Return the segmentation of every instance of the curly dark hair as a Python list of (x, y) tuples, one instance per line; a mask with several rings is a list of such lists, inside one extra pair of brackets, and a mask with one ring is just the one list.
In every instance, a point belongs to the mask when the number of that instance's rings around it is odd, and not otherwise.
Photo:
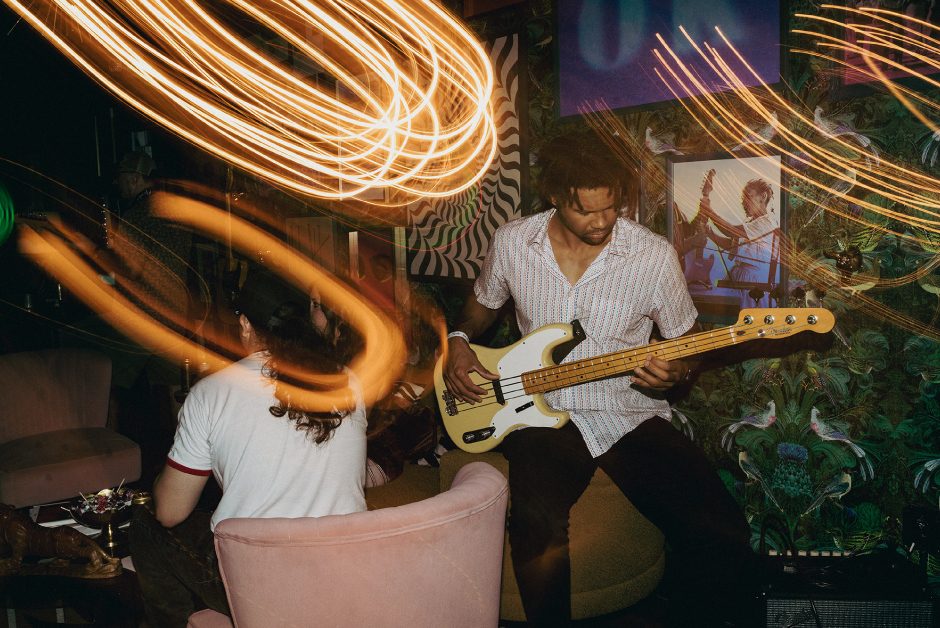
[(277, 417), (286, 416), (296, 423), (296, 429), (303, 430), (318, 444), (327, 441), (354, 404), (353, 398), (347, 398), (347, 408), (329, 412), (313, 412), (300, 407), (296, 398), (293, 402), (282, 383), (311, 391), (321, 390), (317, 386), (289, 374), (298, 369), (323, 374), (342, 374), (343, 364), (332, 344), (315, 328), (310, 319), (309, 307), (305, 307), (291, 301), (284, 303), (277, 308), (266, 326), (255, 325), (254, 329), (260, 341), (266, 346), (269, 356), (263, 368), (263, 374), (275, 380), (275, 397), (279, 403), (270, 407), (271, 414)]
[(623, 161), (606, 142), (592, 131), (557, 137), (541, 147), (538, 160), (541, 170), (536, 187), (543, 201), (543, 210), (552, 206), (552, 198), (558, 206), (574, 204), (583, 209), (577, 194), (578, 189), (608, 188), (612, 191), (615, 207), (622, 208), (625, 204), (637, 202), (639, 185), (635, 168)]

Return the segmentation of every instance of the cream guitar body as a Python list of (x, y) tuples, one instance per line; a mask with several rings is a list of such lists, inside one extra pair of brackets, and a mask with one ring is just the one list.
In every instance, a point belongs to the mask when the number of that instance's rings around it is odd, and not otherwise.
[(584, 338), (579, 324), (553, 324), (537, 329), (509, 347), (494, 349), (471, 345), (484, 367), (500, 377), (493, 382), (472, 372), (470, 379), (488, 391), (480, 403), (472, 404), (456, 398), (446, 387), (443, 377), (444, 358), (438, 361), (434, 375), (436, 399), (449, 437), (463, 450), (476, 453), (490, 450), (499, 444), (508, 433), (519, 427), (560, 427), (568, 421), (569, 413), (551, 408), (544, 400), (545, 392), (627, 374), (645, 362), (647, 356), (654, 355), (669, 361), (756, 339), (779, 339), (805, 331), (825, 333), (831, 330), (835, 322), (832, 313), (822, 308), (743, 309), (735, 325), (632, 349), (556, 365), (552, 355), (564, 343), (575, 344)]
[[(527, 395), (518, 384), (503, 386), (502, 381), (511, 381), (523, 373), (553, 366), (552, 354), (554, 347), (574, 339), (573, 327), (569, 324), (554, 324), (537, 329), (510, 347), (494, 349), (471, 345), (484, 367), (491, 372), (500, 375), (500, 383), (477, 404), (473, 405), (453, 400), (444, 383), (442, 373), (443, 359), (438, 361), (434, 372), (435, 389), (447, 432), (458, 446), (468, 452), (479, 453), (493, 448), (511, 431), (520, 426), (560, 427), (570, 418), (567, 412), (554, 410), (545, 402), (542, 394)], [(494, 388), (490, 380), (471, 372), (471, 380), (488, 389)], [(498, 436), (494, 443), (494, 434)]]

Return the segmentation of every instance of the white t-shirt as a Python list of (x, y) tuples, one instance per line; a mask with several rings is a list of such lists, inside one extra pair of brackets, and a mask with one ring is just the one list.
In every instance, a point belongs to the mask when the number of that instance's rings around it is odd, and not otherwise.
[(198, 475), (214, 474), (223, 490), (223, 497), (211, 520), (212, 530), (223, 519), (238, 517), (310, 517), (366, 511), (364, 491), (366, 460), (366, 416), (361, 387), (356, 377), (347, 370), (356, 401), (356, 408), (346, 416), (327, 441), (318, 445), (286, 417), (274, 417), (268, 409), (276, 403), (273, 380), (261, 374), (266, 353), (257, 352), (197, 383), (192, 389), (179, 413), (179, 423), (174, 444), (168, 456), (168, 465), (181, 471)]
[(754, 219), (741, 224), (743, 228), (748, 241), (738, 246), (736, 254), (741, 262), (753, 265), (765, 264), (769, 262), (772, 256), (773, 240), (773, 230), (779, 226), (774, 214), (768, 213)]

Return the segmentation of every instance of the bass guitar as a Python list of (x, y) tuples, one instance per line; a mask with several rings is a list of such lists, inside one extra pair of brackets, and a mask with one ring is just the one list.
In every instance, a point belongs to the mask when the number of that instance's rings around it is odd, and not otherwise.
[(805, 331), (827, 333), (836, 324), (832, 313), (822, 308), (742, 309), (737, 323), (730, 326), (623, 351), (610, 353), (558, 365), (552, 357), (555, 348), (568, 342), (572, 346), (584, 338), (579, 323), (547, 325), (532, 332), (508, 348), (494, 349), (471, 345), (484, 367), (501, 378), (491, 381), (475, 373), (470, 374), (470, 380), (488, 390), (481, 403), (473, 404), (460, 400), (447, 390), (443, 378), (443, 357), (437, 362), (434, 375), (436, 397), (447, 432), (459, 448), (472, 453), (488, 451), (501, 443), (505, 435), (517, 428), (534, 426), (559, 428), (568, 421), (569, 413), (551, 408), (544, 400), (544, 393), (607, 378), (626, 375), (645, 363), (647, 356), (652, 355), (670, 361), (757, 339), (780, 339)]

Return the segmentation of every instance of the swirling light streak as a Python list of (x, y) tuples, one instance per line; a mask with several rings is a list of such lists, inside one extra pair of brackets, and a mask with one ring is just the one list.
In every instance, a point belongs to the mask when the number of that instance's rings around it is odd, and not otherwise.
[[(859, 206), (892, 219), (917, 225), (931, 232), (940, 232), (940, 215), (934, 209), (940, 208), (937, 193), (940, 189), (937, 180), (927, 175), (890, 162), (872, 168), (870, 173), (858, 167), (857, 161), (845, 158), (833, 151), (825, 149), (792, 131), (790, 127), (801, 124), (805, 127), (812, 127), (814, 119), (803, 115), (765, 85), (766, 96), (758, 97), (740, 81), (721, 59), (718, 52), (709, 47), (709, 52), (719, 63), (712, 68), (725, 68), (723, 75), (737, 90), (733, 93), (762, 119), (769, 122), (773, 113), (764, 102), (771, 101), (788, 114), (791, 124), (778, 126), (778, 136), (767, 144), (767, 148), (798, 159), (801, 152), (812, 156), (810, 168), (825, 175), (831, 180), (846, 180), (846, 172), (852, 169), (858, 173), (856, 186), (915, 209), (921, 215), (913, 215), (874, 205), (853, 197)], [(749, 130), (746, 122), (726, 97), (710, 94), (683, 100), (685, 107), (701, 126), (720, 144), (727, 150), (740, 141)], [(675, 88), (659, 74), (677, 97), (684, 97), (688, 92), (681, 75), (670, 66), (662, 55), (656, 50), (657, 56), (679, 87)], [(809, 177), (783, 163), (784, 168), (789, 176), (825, 193), (830, 188), (815, 177)], [(860, 147), (838, 138), (830, 138), (829, 142), (835, 142), (847, 150), (859, 151)], [(863, 218), (832, 207), (833, 212), (847, 219), (864, 223)], [(687, 79), (694, 82), (697, 78), (672, 55)], [(791, 193), (810, 202), (816, 202), (791, 188)], [(727, 42), (736, 55), (744, 62), (743, 57)], [(753, 151), (770, 154), (760, 146)], [(901, 238), (905, 235), (893, 232)]]
[[(814, 119), (791, 106), (779, 95), (762, 83), (760, 88), (748, 88), (731, 70), (718, 51), (706, 44), (707, 54), (693, 43), (683, 28), (683, 32), (706, 62), (734, 88), (732, 95), (710, 94), (697, 75), (680, 61), (660, 37), (660, 42), (671, 58), (672, 63), (658, 50), (654, 52), (668, 78), (657, 69), (659, 76), (699, 125), (728, 152), (751, 132), (746, 120), (738, 111), (741, 102), (767, 124), (772, 120), (771, 105), (786, 115), (790, 123), (778, 125), (778, 135), (763, 146), (748, 146), (751, 154), (780, 154), (807, 163), (802, 154), (811, 156), (806, 169), (829, 178), (828, 184), (791, 167), (782, 159), (782, 166), (792, 182), (799, 181), (821, 193), (829, 191), (832, 180), (843, 179), (853, 170), (857, 173), (856, 187), (910, 208), (910, 212), (901, 212), (869, 202), (853, 194), (852, 202), (862, 208), (930, 235), (940, 232), (940, 185), (935, 178), (887, 160), (876, 160), (875, 164), (859, 165), (859, 158), (849, 159), (796, 133), (794, 127), (813, 128)], [(796, 249), (788, 242), (786, 246), (791, 270), (820, 286), (843, 288), (829, 294), (838, 300), (910, 331), (934, 338), (939, 337), (936, 330), (881, 304), (854, 290), (856, 282), (844, 280), (832, 266)], [(888, 227), (888, 220), (873, 223), (858, 215), (833, 205), (829, 212), (868, 228), (896, 235), (903, 241), (914, 242), (926, 247), (937, 247), (934, 240), (916, 236), (907, 229), (900, 233)], [(936, 255), (904, 277), (877, 279), (874, 291), (905, 285), (929, 273), (940, 264), (940, 255)], [(860, 153), (862, 147), (830, 134), (825, 139), (845, 150)], [(720, 27), (716, 29), (732, 52), (756, 78), (760, 78), (722, 33)], [(819, 201), (802, 194), (791, 183), (790, 193), (811, 203)], [(695, 85), (705, 93), (695, 96), (689, 85)], [(873, 63), (869, 62), (872, 75), (879, 76)], [(937, 105), (920, 96), (919, 101)], [(898, 20), (907, 18), (893, 14)]]
[[(767, 97), (759, 98), (736, 76), (714, 48), (707, 47), (715, 64), (698, 48), (699, 52), (710, 63), (711, 67), (736, 88), (734, 94), (769, 124), (773, 112), (764, 103), (769, 100), (774, 101), (778, 108), (787, 112), (791, 124), (778, 126), (778, 137), (767, 146), (793, 158), (801, 151), (813, 157), (811, 168), (827, 176), (831, 180), (847, 180), (846, 172), (854, 170), (859, 174), (855, 186), (884, 196), (896, 202), (917, 209), (922, 215), (912, 215), (860, 202), (860, 206), (894, 219), (910, 223), (918, 223), (929, 231), (940, 232), (940, 213), (934, 211), (940, 207), (932, 193), (939, 190), (937, 179), (890, 162), (872, 168), (869, 174), (860, 169), (855, 160), (848, 159), (831, 150), (827, 150), (792, 131), (789, 127), (801, 124), (807, 127), (813, 127), (813, 118), (804, 115), (763, 84)], [(725, 98), (711, 94), (691, 99), (691, 106), (686, 107), (697, 121), (727, 150), (741, 141), (749, 131), (747, 124), (731, 105), (724, 102)], [(677, 98), (689, 93), (680, 74), (673, 69), (657, 50), (656, 55), (678, 85), (678, 90), (664, 79)], [(825, 193), (830, 186), (813, 177), (808, 177), (784, 164), (788, 174)], [(860, 147), (838, 137), (830, 137), (829, 141), (837, 144), (847, 151), (858, 152)], [(695, 76), (669, 51), (687, 79), (701, 86)], [(729, 41), (725, 40), (729, 47), (755, 77), (759, 78)], [(857, 216), (834, 209), (834, 212), (850, 220), (861, 221)], [(715, 133), (707, 122), (713, 122), (723, 132)], [(790, 191), (810, 202), (814, 200), (802, 196), (795, 190)], [(703, 113), (696, 114), (694, 107), (700, 108)], [(719, 28), (715, 29), (724, 38)]]
[[(346, 320), (363, 336), (364, 348), (348, 366), (360, 378), (368, 405), (384, 397), (403, 368), (404, 342), (397, 326), (357, 294), (294, 250), (250, 223), (229, 215), (222, 210), (194, 200), (174, 196), (172, 202), (164, 202), (157, 208), (159, 216), (216, 237), (231, 224), (232, 246), (243, 251), (266, 250), (272, 269), (305, 292), (309, 286), (316, 285), (323, 303), (335, 311), (344, 311)], [(225, 358), (172, 331), (132, 303), (117, 290), (101, 281), (96, 270), (86, 262), (60, 238), (47, 231), (36, 231), (25, 226), (19, 232), (19, 245), (22, 252), (34, 260), (69, 291), (113, 326), (155, 352), (178, 361), (202, 354), (212, 371), (228, 363)], [(323, 411), (346, 407), (350, 392), (342, 377), (309, 372), (299, 367), (286, 367), (285, 372), (323, 389), (313, 392), (291, 387), (289, 394), (308, 410)], [(230, 353), (243, 353), (233, 339), (213, 338)]]
[[(88, 0), (38, 0), (28, 5), (15, 0), (4, 1), (89, 75), (140, 112), (194, 144), (258, 176), (312, 197), (345, 200), (376, 186), (392, 189), (396, 206), (417, 197), (455, 195), (484, 175), (498, 148), (490, 100), (494, 82), (488, 58), (475, 38), (456, 20), (430, 0), (400, 1), (336, 0), (315, 4), (302, 0), (223, 0), (224, 10), (249, 16), (293, 46), (299, 54), (321, 66), (353, 95), (347, 99), (298, 77), (248, 44), (219, 16), (189, 0), (129, 0), (106, 5)], [(305, 36), (308, 29), (324, 37), (323, 48), (311, 45)]]
[[(823, 148), (788, 128), (798, 123), (812, 128), (814, 119), (803, 115), (766, 86), (762, 85), (768, 94), (767, 98), (758, 98), (733, 72), (715, 49), (709, 46), (708, 51), (715, 60), (714, 64), (706, 57), (713, 69), (728, 80), (735, 88), (734, 94), (769, 124), (773, 113), (764, 103), (772, 99), (780, 109), (787, 112), (791, 125), (779, 125), (777, 138), (768, 143), (767, 147), (794, 158), (800, 151), (813, 157), (810, 168), (827, 176), (830, 181), (841, 180), (848, 181), (847, 172), (855, 170), (858, 176), (854, 187), (882, 195), (898, 203), (915, 208), (926, 216), (920, 216), (897, 212), (860, 201), (860, 206), (896, 220), (918, 223), (924, 228), (934, 232), (940, 232), (940, 214), (932, 210), (940, 208), (935, 196), (929, 194), (940, 190), (937, 180), (921, 173), (888, 162), (882, 167), (874, 167), (870, 175), (859, 168), (857, 162)], [(727, 150), (741, 141), (749, 131), (747, 124), (731, 104), (725, 104), (723, 97), (712, 94), (694, 98), (686, 107), (700, 125), (704, 128)], [(783, 163), (787, 174), (826, 194), (831, 183), (824, 184), (817, 177), (809, 177)], [(657, 57), (685, 93), (690, 93), (681, 76), (669, 66), (661, 54), (656, 50)], [(687, 79), (702, 87), (690, 70), (681, 63), (664, 42), (660, 40), (679, 65)], [(837, 137), (829, 139), (848, 151), (858, 152), (858, 146)], [(860, 222), (860, 217), (834, 209), (841, 217)], [(755, 76), (759, 77), (726, 39), (729, 47)], [(685, 95), (664, 80), (677, 98)], [(791, 193), (810, 202), (815, 202), (791, 188)], [(709, 123), (718, 126), (722, 133), (716, 133)], [(703, 113), (695, 113), (695, 107), (702, 109)], [(724, 39), (720, 29), (716, 29)]]
[[(312, 285), (317, 286), (322, 302), (335, 311), (343, 311), (346, 319), (362, 335), (365, 345), (362, 352), (353, 359), (349, 366), (362, 382), (368, 405), (384, 396), (401, 371), (402, 357), (406, 352), (400, 330), (387, 318), (356, 293), (349, 290), (343, 283), (291, 248), (284, 245), (277, 239), (247, 222), (233, 217), (231, 227), (233, 246), (244, 251), (265, 250), (270, 266), (303, 290)], [(219, 226), (229, 221), (229, 215), (222, 210), (198, 201), (178, 197), (175, 203), (162, 205), (160, 215), (169, 220), (186, 225), (206, 234), (218, 236)], [(321, 382), (320, 376), (298, 373), (298, 377), (314, 382)], [(326, 403), (336, 403), (338, 397), (325, 395)], [(328, 409), (321, 399), (319, 407)], [(333, 381), (328, 377), (323, 383)]]

